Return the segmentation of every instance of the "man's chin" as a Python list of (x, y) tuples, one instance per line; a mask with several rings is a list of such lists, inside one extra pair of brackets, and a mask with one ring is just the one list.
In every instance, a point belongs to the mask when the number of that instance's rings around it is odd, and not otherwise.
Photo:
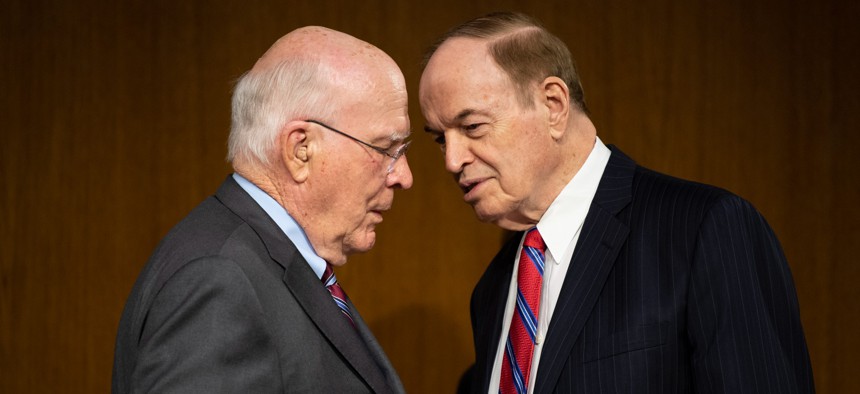
[(478, 219), (482, 222), (492, 224), (503, 229), (513, 231), (519, 231), (534, 225), (523, 225), (522, 221), (514, 220), (518, 218), (513, 212), (501, 212), (498, 210), (482, 210), (477, 206), (475, 206), (475, 212)]
[(474, 205), (473, 208), (478, 220), (482, 222), (495, 224), (502, 216), (497, 212), (492, 210), (481, 209), (480, 205)]
[(375, 231), (369, 230), (361, 236), (349, 243), (348, 248), (349, 254), (364, 253), (370, 251), (374, 247), (376, 239)]

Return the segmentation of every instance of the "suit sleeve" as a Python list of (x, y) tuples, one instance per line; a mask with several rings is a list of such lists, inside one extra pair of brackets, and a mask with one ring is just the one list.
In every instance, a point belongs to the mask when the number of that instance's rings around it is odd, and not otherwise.
[(264, 324), (265, 316), (254, 289), (242, 270), (233, 262), (220, 258), (203, 258), (188, 263), (169, 278), (155, 296), (147, 315), (140, 339), (140, 353), (133, 375), (133, 393), (157, 393), (274, 392), (280, 385), (280, 372), (277, 356), (271, 344), (271, 337)]
[(688, 310), (688, 333), (692, 351), (693, 384), (697, 393), (801, 393), (814, 392), (810, 362), (800, 319), (796, 292), (788, 265), (778, 241), (763, 217), (747, 202), (732, 195), (717, 202), (707, 214), (700, 228), (692, 266)]

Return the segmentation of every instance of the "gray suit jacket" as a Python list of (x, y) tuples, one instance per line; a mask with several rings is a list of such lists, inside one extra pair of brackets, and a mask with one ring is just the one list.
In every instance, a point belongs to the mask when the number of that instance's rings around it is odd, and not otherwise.
[(143, 392), (170, 393), (213, 393), (217, 392), (262, 393), (279, 392), (398, 393), (404, 391), (398, 376), (379, 345), (351, 303), (356, 329), (349, 324), (308, 264), (276, 224), (232, 178), (228, 177), (216, 194), (200, 204), (164, 238), (141, 273), (129, 297), (120, 322), (116, 344), (112, 388), (114, 393)]

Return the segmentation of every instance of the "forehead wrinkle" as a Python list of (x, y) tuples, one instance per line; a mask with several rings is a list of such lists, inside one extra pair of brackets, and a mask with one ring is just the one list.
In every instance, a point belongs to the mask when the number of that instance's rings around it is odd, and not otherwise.
[(461, 121), (470, 116), (476, 114), (483, 114), (483, 112), (479, 110), (470, 108), (467, 108), (462, 110), (455, 116), (454, 120), (457, 121)]

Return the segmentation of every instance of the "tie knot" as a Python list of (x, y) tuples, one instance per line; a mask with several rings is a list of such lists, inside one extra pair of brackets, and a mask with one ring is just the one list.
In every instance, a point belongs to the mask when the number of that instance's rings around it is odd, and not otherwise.
[(528, 231), (525, 238), (523, 245), (534, 248), (542, 252), (547, 248), (537, 228), (536, 227)]
[(325, 287), (329, 287), (337, 283), (336, 277), (330, 264), (326, 264), (326, 267), (322, 276), (321, 280)]

